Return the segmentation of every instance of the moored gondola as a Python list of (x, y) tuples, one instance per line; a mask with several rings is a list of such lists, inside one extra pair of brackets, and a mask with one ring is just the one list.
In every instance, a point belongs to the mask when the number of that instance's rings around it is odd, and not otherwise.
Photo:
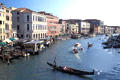
[(48, 62), (46, 63), (54, 69), (62, 72), (76, 75), (81, 75), (79, 76), (86, 75), (94, 75), (94, 70), (91, 72), (78, 70), (74, 69), (64, 66), (65, 67), (55, 65)]

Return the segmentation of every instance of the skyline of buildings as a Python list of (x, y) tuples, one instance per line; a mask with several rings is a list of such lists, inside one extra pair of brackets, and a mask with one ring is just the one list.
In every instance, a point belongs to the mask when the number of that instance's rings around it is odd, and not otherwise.
[[(59, 17), (53, 15), (53, 14), (42, 11), (36, 12), (37, 11), (33, 11), (27, 8), (16, 8), (12, 7), (8, 8), (4, 6), (6, 5), (0, 4), (0, 36), (0, 40), (4, 40), (11, 37), (17, 37), (23, 39), (31, 39), (36, 40), (45, 39), (47, 37), (56, 37), (61, 35), (70, 34), (79, 34), (83, 35), (94, 34), (103, 34), (107, 32), (108, 33), (114, 33), (118, 32), (119, 34), (120, 27), (118, 26), (104, 26), (104, 22), (100, 20), (96, 19), (87, 19), (83, 20), (79, 19), (69, 19), (65, 20), (59, 19)], [(109, 30), (106, 30), (107, 29)]]

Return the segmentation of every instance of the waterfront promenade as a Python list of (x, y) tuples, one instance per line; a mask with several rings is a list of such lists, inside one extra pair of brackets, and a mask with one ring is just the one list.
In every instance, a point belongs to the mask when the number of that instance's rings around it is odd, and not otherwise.
[[(45, 49), (45, 50), (38, 55), (34, 56), (25, 57), (17, 60), (13, 60), (13, 64), (12, 62), (8, 67), (8, 65), (1, 62), (0, 63), (0, 80), (109, 80), (120, 79), (119, 75), (120, 67), (120, 62), (119, 64), (120, 59), (119, 51), (118, 49), (103, 49), (103, 45), (101, 44), (104, 40), (104, 36), (99, 36), (91, 38), (83, 39), (85, 38), (76, 39), (60, 40), (58, 41), (50, 47)], [(79, 76), (71, 75), (56, 71), (53, 71), (46, 63), (47, 61), (52, 62), (54, 62), (53, 61), (56, 56), (56, 60), (58, 66), (59, 65), (65, 66), (64, 65), (77, 69), (83, 70), (92, 71), (92, 69), (95, 69), (96, 71), (100, 71), (100, 73), (98, 76), (97, 72), (92, 76), (81, 77)], [(72, 54), (72, 48), (75, 43), (77, 43), (77, 42), (81, 43), (84, 49), (83, 51), (79, 51), (79, 53), (77, 54)], [(88, 49), (87, 47), (87, 43), (89, 42), (94, 44), (93, 45), (92, 47)]]

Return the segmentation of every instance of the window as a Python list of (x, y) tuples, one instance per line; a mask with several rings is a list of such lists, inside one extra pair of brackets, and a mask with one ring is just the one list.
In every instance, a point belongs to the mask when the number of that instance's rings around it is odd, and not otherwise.
[(27, 24), (27, 31), (29, 31), (29, 24)]
[(21, 35), (21, 38), (23, 38), (23, 35)]
[(0, 33), (2, 33), (2, 28), (0, 28)]
[(20, 18), (18, 16), (17, 18), (17, 22), (19, 22)]
[(36, 15), (36, 22), (38, 18)]
[(41, 39), (42, 37), (42, 32), (41, 34)]
[(29, 15), (27, 15), (27, 21), (29, 21)]
[(40, 17), (38, 17), (38, 21), (40, 21), (44, 22), (44, 18)]
[(33, 22), (34, 20), (34, 15), (33, 17)]
[(7, 13), (9, 13), (9, 10), (6, 10)]
[(6, 16), (6, 20), (10, 21), (9, 20), (9, 16)]
[(9, 24), (6, 23), (5, 26), (5, 30), (9, 30)]
[(36, 25), (36, 31), (37, 29), (37, 23)]
[(36, 40), (37, 38), (37, 33), (36, 35)]
[(17, 12), (17, 16), (18, 15), (21, 13)]
[(33, 38), (35, 38), (35, 34), (33, 34)]
[(2, 21), (0, 21), (0, 24), (2, 24)]
[(29, 38), (29, 34), (27, 34), (26, 37)]
[(20, 26), (18, 24), (17, 26), (17, 30), (19, 30)]

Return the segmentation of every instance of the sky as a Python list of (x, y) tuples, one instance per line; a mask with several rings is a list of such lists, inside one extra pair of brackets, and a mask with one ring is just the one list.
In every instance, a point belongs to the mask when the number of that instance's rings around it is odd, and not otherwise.
[(4, 5), (8, 7), (24, 8), (28, 8), (34, 11), (45, 11), (59, 17), (61, 19), (84, 19), (82, 20), (87, 19), (98, 19), (104, 21), (105, 26), (106, 25), (113, 26), (120, 26), (120, 8), (119, 10), (120, 6), (120, 0), (0, 0), (0, 3), (6, 4)]

